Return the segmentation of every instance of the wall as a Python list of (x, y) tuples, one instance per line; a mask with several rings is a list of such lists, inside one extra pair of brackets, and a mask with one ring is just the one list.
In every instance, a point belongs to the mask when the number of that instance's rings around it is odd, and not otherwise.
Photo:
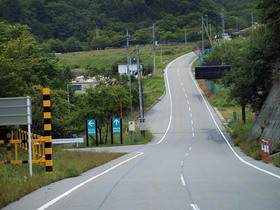
[(273, 86), (260, 113), (258, 116), (256, 121), (249, 135), (249, 139), (261, 141), (263, 139), (269, 141), (270, 152), (274, 146), (275, 147), (276, 144), (280, 142), (280, 81), (276, 80), (275, 82), (274, 80)]

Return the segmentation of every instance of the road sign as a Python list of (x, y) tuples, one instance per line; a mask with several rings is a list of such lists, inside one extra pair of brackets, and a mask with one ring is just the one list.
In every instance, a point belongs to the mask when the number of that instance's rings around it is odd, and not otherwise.
[(113, 130), (113, 134), (120, 134), (121, 132), (121, 122), (120, 118), (113, 118), (112, 121)]
[(199, 66), (195, 67), (195, 79), (217, 79), (221, 78), (225, 75), (227, 71), (230, 71), (231, 67), (230, 65), (220, 65), (218, 66)]
[(91, 120), (87, 120), (87, 129), (88, 135), (96, 135), (96, 123), (95, 119), (89, 119)]
[(0, 126), (5, 125), (25, 125), (32, 124), (32, 118), (31, 101), (31, 97), (15, 97), (13, 98), (0, 98)]

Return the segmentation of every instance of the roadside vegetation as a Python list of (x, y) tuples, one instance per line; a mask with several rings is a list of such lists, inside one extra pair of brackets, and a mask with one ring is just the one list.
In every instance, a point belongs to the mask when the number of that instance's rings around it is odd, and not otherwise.
[[(29, 193), (43, 186), (47, 185), (65, 178), (77, 176), (86, 171), (90, 169), (98, 166), (108, 162), (125, 154), (125, 153), (94, 152), (71, 151), (67, 151), (63, 150), (63, 147), (58, 146), (54, 146), (53, 151), (53, 166), (54, 170), (52, 174), (45, 174), (45, 167), (37, 164), (33, 164), (33, 173), (32, 177), (30, 177), (28, 164), (18, 165), (0, 165), (0, 208), (1, 208)], [(6, 158), (6, 148), (0, 148), (0, 159), (2, 160)], [(28, 153), (22, 150), (19, 154), (19, 158), (22, 158), (23, 160), (28, 159)]]
[[(227, 72), (225, 76), (217, 82), (224, 86), (227, 91), (217, 96), (208, 92), (209, 101), (220, 109), (225, 118), (229, 119), (228, 109), (230, 113), (235, 109), (237, 113), (237, 120), (231, 120), (228, 125), (232, 132), (232, 136), (234, 143), (242, 148), (245, 153), (260, 161), (261, 157), (261, 143), (259, 139), (249, 139), (248, 135), (255, 122), (255, 118), (259, 113), (271, 88), (274, 79), (279, 79), (279, 66), (276, 65), (279, 61), (280, 54), (279, 49), (280, 44), (279, 33), (280, 20), (278, 10), (279, 2), (259, 0), (256, 5), (256, 12), (259, 19), (259, 23), (263, 24), (259, 28), (248, 31), (249, 36), (245, 38), (240, 38), (227, 42), (223, 42), (215, 47), (214, 51), (208, 54), (203, 61), (203, 65), (215, 63), (226, 65), (232, 65), (231, 70)], [(279, 157), (275, 157), (274, 161), (275, 165), (279, 166)], [(242, 119), (240, 122), (240, 107), (242, 107)], [(229, 106), (233, 103), (236, 107)], [(278, 149), (272, 148), (273, 151)]]

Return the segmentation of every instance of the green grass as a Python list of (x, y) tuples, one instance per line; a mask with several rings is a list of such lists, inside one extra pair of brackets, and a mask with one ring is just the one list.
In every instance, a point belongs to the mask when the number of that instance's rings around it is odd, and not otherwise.
[[(81, 174), (81, 173), (110, 161), (121, 156), (126, 153), (93, 152), (69, 151), (65, 151), (60, 148), (62, 147), (53, 147), (53, 174), (45, 174), (45, 167), (37, 164), (33, 164), (33, 175), (34, 176), (30, 177), (29, 172), (29, 168), (27, 164), (21, 165), (0, 165), (0, 208), (5, 206), (12, 202), (17, 200), (21, 197), (41, 187), (56, 181), (69, 177), (77, 176)], [(5, 151), (4, 148), (0, 148), (0, 155), (3, 159)], [(28, 158), (26, 151), (24, 156), (23, 152), (19, 155), (27, 160)]]
[(275, 166), (280, 167), (280, 157), (278, 156), (274, 158), (273, 163)]
[[(126, 48), (120, 48), (118, 49), (111, 49), (91, 51), (74, 53), (65, 53), (56, 55), (59, 60), (59, 63), (69, 68), (74, 71), (82, 70), (86, 70), (87, 66), (92, 66), (98, 69), (107, 68), (111, 68), (113, 64), (121, 62), (126, 62)], [(168, 63), (179, 56), (191, 51), (191, 47), (187, 52), (184, 45), (180, 45), (176, 46), (163, 46), (161, 51), (161, 47), (156, 47), (156, 72), (157, 76), (163, 76), (163, 70)], [(146, 46), (144, 47), (139, 47), (140, 57), (141, 62), (145, 65), (153, 65), (153, 46)], [(131, 46), (130, 51), (130, 57), (136, 59), (136, 48)]]
[[(105, 138), (104, 140), (105, 132), (103, 132), (102, 144), (100, 144), (100, 142), (98, 147), (108, 147), (115, 146), (134, 145), (145, 144), (149, 143), (152, 139), (152, 133), (148, 130), (145, 131), (145, 137), (144, 139), (141, 135), (141, 133), (137, 127), (133, 134), (133, 138), (134, 142), (132, 144), (131, 141), (131, 137), (130, 132), (127, 125), (124, 125), (123, 128), (123, 144), (121, 144), (120, 135), (121, 134), (114, 134), (113, 140), (113, 144), (111, 144), (111, 135), (110, 133), (108, 134), (107, 143), (105, 143)], [(96, 145), (95, 140), (94, 142), (93, 138), (89, 137), (89, 147), (95, 147)], [(79, 143), (79, 148), (82, 148), (87, 147), (86, 142), (86, 140), (85, 141), (85, 142), (80, 144)], [(87, 138), (85, 136), (84, 138), (85, 140)], [(72, 146), (75, 147), (75, 145)]]
[(255, 122), (255, 119), (251, 118), (247, 119), (245, 124), (243, 124), (241, 119), (239, 119), (235, 121), (231, 121), (228, 125), (233, 131), (233, 134), (232, 132), (231, 136), (235, 145), (240, 147), (243, 151), (243, 152), (249, 156), (250, 156), (257, 160), (261, 160), (262, 159), (261, 152), (261, 143), (259, 142), (255, 142), (248, 139), (248, 135), (250, 132)]
[(143, 92), (144, 100), (143, 98), (144, 103), (144, 107), (147, 108), (149, 107), (163, 95), (165, 91), (164, 78), (162, 77), (155, 77), (153, 78), (143, 78), (142, 82), (143, 86)]
[(79, 70), (86, 70), (87, 65), (88, 66), (93, 66), (98, 69), (107, 68), (111, 67), (112, 64), (122, 59), (126, 58), (126, 49), (122, 48), (123, 49), (115, 49), (105, 50), (93, 51), (74, 53), (67, 53), (56, 55), (59, 59), (59, 63), (70, 68), (72, 70), (78, 71)]

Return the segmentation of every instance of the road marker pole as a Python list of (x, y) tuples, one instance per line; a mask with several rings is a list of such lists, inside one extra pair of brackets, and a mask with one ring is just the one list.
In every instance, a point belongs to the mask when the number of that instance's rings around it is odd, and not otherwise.
[(266, 141), (266, 145), (267, 157), (266, 159), (268, 163), (270, 162), (269, 153), (269, 143), (270, 142)]
[(261, 145), (262, 156), (262, 160), (264, 160), (264, 140), (262, 140)]
[(52, 173), (53, 171), (52, 164), (53, 166), (52, 159), (52, 145), (51, 126), (51, 112), (50, 108), (51, 104), (50, 99), (50, 89), (48, 88), (44, 88), (43, 91), (43, 98), (44, 116), (44, 125), (45, 151), (45, 159), (46, 173)]

